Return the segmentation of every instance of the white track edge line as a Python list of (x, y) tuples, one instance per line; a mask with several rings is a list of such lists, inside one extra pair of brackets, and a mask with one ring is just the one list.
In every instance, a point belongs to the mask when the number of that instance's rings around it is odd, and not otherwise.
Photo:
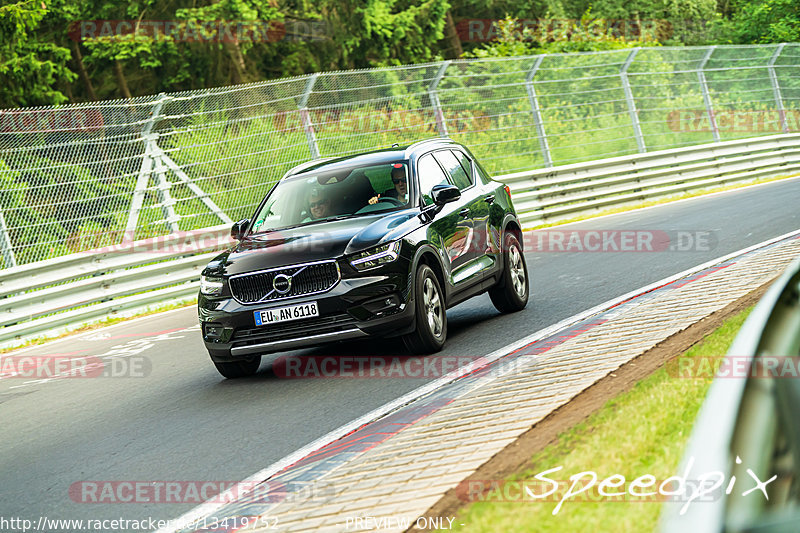
[[(285, 468), (307, 456), (318, 449), (339, 439), (359, 428), (384, 416), (402, 406), (418, 399), (476, 369), (471, 365), (467, 365), (435, 380), (375, 409), (319, 438), (240, 482), (240, 484), (253, 484), (265, 481)], [(650, 284), (600, 304), (545, 328), (492, 352), (485, 357), (486, 365), (507, 354), (558, 331), (635, 297), (651, 291), (657, 288), (715, 265), (800, 234), (800, 230), (795, 230), (704, 263)], [(229, 504), (224, 501), (237, 493), (235, 486), (170, 522), (177, 522), (177, 526), (160, 528), (154, 533), (173, 533), (224, 506)]]

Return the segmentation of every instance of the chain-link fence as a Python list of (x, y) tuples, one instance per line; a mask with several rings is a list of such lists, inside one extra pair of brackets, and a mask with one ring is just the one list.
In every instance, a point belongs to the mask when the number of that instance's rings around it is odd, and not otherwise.
[(470, 147), (493, 175), (615, 156), (739, 138), (800, 131), (800, 44), (779, 45), (625, 49), (605, 52), (454, 61), (399, 67), (325, 73), (239, 86), (69, 106), (0, 111), (0, 244), (4, 268), (139, 238), (211, 226), (248, 217), (272, 184), (290, 167), (310, 158), (343, 155), (444, 134)]

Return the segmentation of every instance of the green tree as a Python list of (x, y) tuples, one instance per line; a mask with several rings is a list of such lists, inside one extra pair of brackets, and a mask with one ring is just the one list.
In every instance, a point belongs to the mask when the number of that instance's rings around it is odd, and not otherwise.
[(446, 14), (449, 7), (447, 0), (427, 0), (420, 2), (409, 0), (325, 0), (317, 5), (318, 13), (328, 24), (334, 46), (340, 51), (337, 60), (340, 68), (355, 68), (427, 61), (437, 57), (436, 45), (443, 38)]
[(544, 26), (538, 29), (522, 26), (519, 21), (509, 16), (497, 23), (497, 38), (472, 52), (465, 53), (465, 57), (502, 57), (549, 53), (583, 52), (592, 51), (611, 50), (642, 46), (654, 46), (660, 44), (654, 40), (626, 40), (624, 36), (616, 35), (605, 19), (592, 17), (591, 11), (587, 10), (577, 23), (560, 25), (555, 29)]
[(747, 44), (754, 43), (769, 43), (796, 42), (800, 41), (800, 4), (795, 0), (752, 0), (736, 2), (731, 7), (731, 17), (718, 19), (712, 34), (715, 41), (721, 43)]
[(589, 8), (596, 16), (610, 21), (623, 32), (635, 33), (639, 24), (646, 28), (655, 26), (658, 30), (658, 41), (669, 44), (698, 44), (708, 38), (705, 27), (706, 22), (714, 19), (718, 0), (563, 0), (565, 9), (569, 16), (578, 17)]
[(67, 97), (59, 90), (55, 88), (59, 80), (73, 80), (76, 76), (67, 66), (70, 56), (69, 50), (42, 39), (35, 32), (48, 10), (44, 2), (31, 0), (0, 6), (0, 107), (12, 107), (57, 104), (66, 101)]

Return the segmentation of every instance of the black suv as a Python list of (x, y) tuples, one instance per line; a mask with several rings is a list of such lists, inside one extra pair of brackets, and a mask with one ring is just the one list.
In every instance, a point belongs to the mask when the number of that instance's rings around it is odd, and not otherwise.
[(234, 223), (231, 234), (239, 243), (210, 262), (202, 273), (198, 309), (204, 342), (218, 371), (228, 379), (255, 374), (262, 354), (371, 335), (401, 338), (413, 353), (430, 353), (442, 349), (447, 333), (446, 309), (487, 290), (498, 311), (509, 312), (524, 309), (528, 299), (528, 274), (522, 251), (522, 230), (511, 201), (509, 188), (491, 179), (467, 148), (448, 139), (437, 139), (358, 155), (314, 161), (292, 168), (268, 193), (251, 219)]

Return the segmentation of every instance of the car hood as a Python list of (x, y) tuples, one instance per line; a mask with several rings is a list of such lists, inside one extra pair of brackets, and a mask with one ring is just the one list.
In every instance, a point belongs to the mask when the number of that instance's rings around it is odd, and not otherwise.
[(267, 232), (249, 236), (233, 248), (217, 256), (203, 272), (207, 275), (231, 275), (293, 264), (331, 259), (365, 250), (383, 243), (398, 239), (413, 229), (419, 222), (417, 209), (350, 218)]

